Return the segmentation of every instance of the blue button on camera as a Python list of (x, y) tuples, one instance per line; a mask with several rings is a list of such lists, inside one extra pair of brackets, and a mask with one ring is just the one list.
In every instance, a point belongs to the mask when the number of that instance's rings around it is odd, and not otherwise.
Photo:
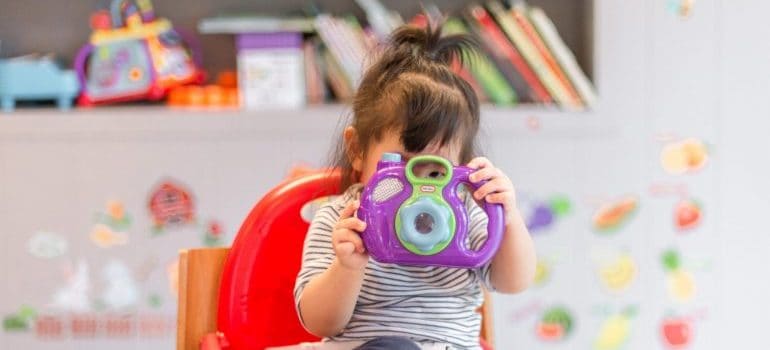
[(444, 205), (440, 205), (429, 197), (419, 197), (416, 201), (402, 207), (399, 214), (401, 223), (400, 234), (402, 241), (411, 244), (424, 253), (428, 253), (437, 245), (450, 239), (451, 235), (449, 224), (450, 209)]

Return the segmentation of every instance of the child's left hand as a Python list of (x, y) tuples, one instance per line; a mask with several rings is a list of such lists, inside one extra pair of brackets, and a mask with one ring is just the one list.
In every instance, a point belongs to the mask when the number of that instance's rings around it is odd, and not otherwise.
[(473, 197), (477, 200), (484, 200), (490, 203), (494, 203), (503, 205), (506, 225), (514, 221), (518, 214), (515, 191), (514, 187), (510, 179), (499, 169), (494, 166), (491, 161), (484, 157), (476, 157), (467, 164), (468, 168), (478, 169), (469, 176), (469, 180), (473, 183), (477, 183), (484, 180), (488, 180), (488, 182), (480, 187), (473, 193)]

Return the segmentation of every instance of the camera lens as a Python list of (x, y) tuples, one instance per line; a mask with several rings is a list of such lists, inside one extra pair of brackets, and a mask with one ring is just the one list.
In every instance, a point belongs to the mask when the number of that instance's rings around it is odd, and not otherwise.
[(416, 216), (414, 222), (416, 230), (420, 233), (425, 234), (431, 233), (433, 229), (433, 226), (435, 222), (433, 216), (427, 213), (423, 212)]

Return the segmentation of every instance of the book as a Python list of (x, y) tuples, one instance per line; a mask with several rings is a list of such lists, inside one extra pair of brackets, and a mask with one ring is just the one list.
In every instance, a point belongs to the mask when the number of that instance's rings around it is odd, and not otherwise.
[[(460, 58), (455, 58), (451, 64), (451, 68), (455, 74), (456, 74), (466, 81), (473, 89), (480, 103), (486, 102), (490, 101), (479, 82), (478, 81), (463, 63), (470, 63), (468, 62), (461, 62)], [(414, 16), (410, 22), (410, 24), (418, 27), (423, 28), (428, 25), (428, 20), (424, 14), (421, 13)], [(445, 26), (442, 35), (455, 34), (457, 33), (448, 33)]]
[(571, 98), (582, 107), (585, 106), (579, 94), (556, 60), (551, 53), (550, 49), (546, 45), (530, 21), (527, 15), (527, 5), (516, 5), (512, 8), (511, 12), (514, 18), (530, 40), (540, 53), (548, 66), (549, 66)]
[(323, 50), (322, 55), (327, 81), (338, 101), (350, 101), (354, 95), (354, 91), (350, 84), (350, 82), (345, 75), (335, 59), (327, 48)]
[(553, 71), (547, 64), (542, 56), (523, 30), (515, 20), (511, 12), (507, 11), (498, 1), (491, 1), (487, 3), (487, 7), (499, 26), (513, 44), (547, 91), (557, 103), (566, 108), (571, 109), (581, 109), (579, 100), (573, 99), (568, 93)]
[(513, 45), (507, 38), (484, 8), (478, 5), (472, 5), (464, 12), (471, 27), (481, 39), (487, 49), (498, 63), (498, 67), (502, 70), (523, 102), (535, 102), (550, 103), (554, 101), (538, 78)]
[[(512, 105), (517, 103), (518, 99), (516, 92), (496, 66), (487, 56), (480, 52), (474, 55), (466, 52), (464, 59), (468, 64), (468, 69), (481, 86), (487, 98), (496, 104), (501, 105)], [(445, 34), (469, 34), (469, 31), (459, 19), (451, 18), (444, 23), (444, 30)]]
[(573, 54), (560, 37), (553, 22), (547, 17), (542, 9), (535, 7), (531, 7), (528, 12), (530, 21), (534, 26), (540, 36), (553, 54), (559, 64), (578, 92), (584, 104), (590, 107), (595, 105), (597, 98), (595, 90), (592, 84), (584, 72), (579, 66)]
[(476, 95), (479, 102), (485, 102), (489, 101), (481, 86), (478, 82), (469, 71), (457, 57), (452, 62), (450, 67), (453, 71), (456, 74), (468, 83), (471, 87)]
[(320, 68), (317, 51), (317, 44), (311, 40), (303, 42), (304, 70), (305, 68), (306, 96), (307, 104), (319, 104), (324, 102), (326, 94), (325, 91), (324, 80)]
[(362, 34), (356, 30), (355, 24), (351, 22), (351, 19), (345, 20), (322, 14), (317, 17), (315, 23), (319, 36), (326, 46), (329, 56), (325, 60), (327, 64), (333, 61), (344, 79), (348, 80), (348, 85), (355, 89), (363, 73), (363, 64), (367, 51)]

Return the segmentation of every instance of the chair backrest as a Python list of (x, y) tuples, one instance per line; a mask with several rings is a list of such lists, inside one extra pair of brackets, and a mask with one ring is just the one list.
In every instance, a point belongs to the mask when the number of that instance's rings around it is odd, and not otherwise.
[(285, 181), (267, 194), (256, 204), (242, 225), (225, 262), (221, 281), (217, 319), (217, 327), (224, 335), (232, 349), (262, 349), (266, 347), (286, 345), (318, 340), (318, 338), (306, 332), (299, 321), (294, 304), (293, 291), (296, 276), (300, 268), (303, 244), (309, 223), (300, 216), (303, 206), (315, 200), (339, 193), (340, 178), (338, 173), (321, 172)]

